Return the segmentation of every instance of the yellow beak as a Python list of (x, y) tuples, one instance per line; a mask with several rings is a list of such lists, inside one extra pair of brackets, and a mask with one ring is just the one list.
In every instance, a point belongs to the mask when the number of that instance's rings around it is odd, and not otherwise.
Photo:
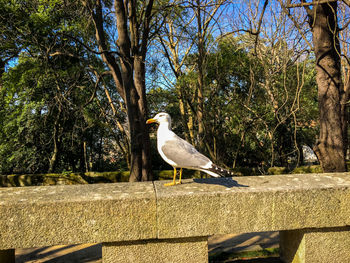
[(157, 120), (155, 119), (151, 119), (153, 118), (149, 119), (146, 121), (146, 124), (149, 124), (157, 122)]

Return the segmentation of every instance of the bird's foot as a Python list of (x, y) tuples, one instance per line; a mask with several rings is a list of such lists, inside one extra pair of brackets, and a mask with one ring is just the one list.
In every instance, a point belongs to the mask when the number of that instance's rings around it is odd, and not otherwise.
[(164, 186), (172, 186), (176, 184), (175, 182), (172, 182), (164, 184)]
[(173, 182), (175, 181), (168, 183), (164, 184), (164, 186), (172, 186), (177, 185), (183, 183), (181, 181)]

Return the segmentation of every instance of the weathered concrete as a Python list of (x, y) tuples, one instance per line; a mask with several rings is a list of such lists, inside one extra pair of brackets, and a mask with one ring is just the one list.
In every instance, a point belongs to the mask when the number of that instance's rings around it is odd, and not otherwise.
[[(290, 175), (184, 180), (184, 184), (171, 187), (163, 187), (164, 182), (158, 182), (107, 184), (13, 188), (0, 188), (0, 249), (39, 247), (59, 244), (64, 245), (83, 243), (104, 243), (104, 262), (114, 262), (118, 256), (126, 259), (131, 256), (146, 255), (151, 262), (153, 258), (179, 258), (178, 263), (185, 257), (195, 257), (201, 259), (207, 258), (206, 237), (215, 234), (241, 233), (288, 230), (283, 247), (291, 246), (292, 250), (287, 255), (302, 255), (304, 250), (306, 263), (308, 257), (312, 258), (320, 241), (338, 248), (337, 253), (346, 250), (349, 243), (344, 247), (338, 244), (344, 239), (348, 239), (348, 229), (326, 231), (338, 227), (350, 226), (350, 173), (341, 174), (320, 174)], [(300, 232), (290, 231), (305, 228), (318, 230), (309, 232), (300, 239)], [(331, 254), (333, 250), (324, 245), (324, 254)], [(306, 241), (305, 250), (301, 244)]]
[(350, 174), (336, 174), (332, 175), (316, 174), (308, 174), (306, 175), (289, 175), (246, 177), (211, 179), (185, 180), (184, 184), (173, 187), (164, 187), (162, 182), (155, 182), (157, 197), (158, 238), (168, 238), (198, 236), (206, 236), (217, 234), (238, 233), (268, 231), (287, 230), (307, 228), (320, 228), (350, 225), (350, 211), (349, 207), (350, 193)]
[(60, 244), (97, 243), (156, 238), (156, 200), (152, 182), (134, 183), (83, 185), (55, 186), (14, 188), (0, 188), (0, 249), (37, 247)]
[(350, 227), (344, 227), (340, 228), (310, 229), (305, 229), (286, 231), (280, 231), (280, 241), (281, 259), (287, 263), (302, 263), (306, 262), (317, 263), (338, 263), (343, 262), (345, 263), (350, 262)]
[(191, 237), (191, 238), (160, 240), (152, 240), (128, 242), (107, 243), (102, 246), (102, 253), (103, 263), (134, 263), (138, 262), (147, 263), (169, 263), (167, 262), (178, 263), (188, 262), (195, 263), (203, 263), (208, 262), (208, 258), (207, 237)]

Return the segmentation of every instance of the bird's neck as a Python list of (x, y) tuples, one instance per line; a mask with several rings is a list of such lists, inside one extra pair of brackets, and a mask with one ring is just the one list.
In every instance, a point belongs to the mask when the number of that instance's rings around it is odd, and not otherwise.
[(163, 159), (165, 158), (163, 156), (163, 152), (162, 148), (168, 140), (173, 140), (176, 136), (171, 130), (171, 128), (169, 124), (167, 123), (162, 123), (158, 126), (157, 133), (157, 146), (158, 152), (162, 155)]
[(171, 128), (169, 123), (164, 123), (164, 122), (160, 124), (159, 125), (157, 132), (157, 141), (159, 142), (169, 137), (170, 136), (171, 138), (172, 133)]
[(168, 131), (170, 130), (171, 132), (171, 124), (168, 122), (164, 122), (160, 123), (158, 128), (158, 132), (161, 131)]

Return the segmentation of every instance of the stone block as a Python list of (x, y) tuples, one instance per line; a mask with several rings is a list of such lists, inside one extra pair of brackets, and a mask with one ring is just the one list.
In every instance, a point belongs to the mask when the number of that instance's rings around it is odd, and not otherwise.
[(152, 240), (109, 243), (104, 243), (102, 249), (102, 263), (171, 263), (181, 263), (185, 262), (198, 263), (203, 263), (208, 262), (208, 256), (207, 237), (192, 237), (190, 238), (157, 240)]
[(152, 181), (142, 183), (126, 183), (82, 185), (48, 186), (12, 188), (0, 188), (0, 249), (37, 247), (61, 244), (98, 243), (102, 242), (134, 240), (156, 238), (156, 200)]
[(157, 197), (158, 238), (174, 238), (196, 236), (209, 236), (215, 234), (242, 233), (266, 231), (275, 231), (291, 229), (332, 227), (350, 225), (350, 211), (348, 207), (350, 196), (350, 175), (346, 174), (320, 174), (286, 175), (249, 177), (219, 178), (184, 180), (183, 184), (172, 187), (163, 186), (164, 182), (155, 182)]
[(341, 227), (337, 228), (309, 229), (290, 230), (280, 232), (280, 252), (282, 261), (288, 263), (325, 263), (323, 262), (331, 263), (350, 262), (350, 227)]

